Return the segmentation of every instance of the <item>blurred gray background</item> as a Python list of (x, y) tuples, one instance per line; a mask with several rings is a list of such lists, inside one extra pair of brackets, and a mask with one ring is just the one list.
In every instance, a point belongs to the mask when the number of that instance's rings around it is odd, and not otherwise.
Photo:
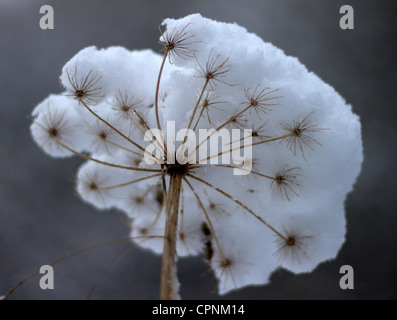
[[(295, 275), (282, 270), (275, 272), (269, 285), (245, 288), (224, 296), (216, 294), (216, 281), (201, 257), (180, 260), (178, 269), (183, 299), (397, 299), (397, 249), (396, 172), (397, 110), (395, 89), (396, 83), (396, 27), (397, 1), (277, 0), (198, 0), (188, 1), (114, 0), (110, 1), (84, 0), (0, 0), (0, 211), (0, 294), (4, 294), (8, 289), (41, 266), (77, 250), (103, 242), (128, 236), (128, 228), (122, 215), (116, 212), (99, 212), (79, 200), (74, 193), (73, 175), (82, 161), (78, 159), (55, 160), (45, 155), (32, 141), (29, 131), (29, 115), (34, 106), (49, 94), (61, 92), (58, 77), (65, 62), (81, 49), (90, 45), (101, 47), (119, 44), (130, 49), (151, 48), (158, 51), (159, 25), (164, 18), (181, 16), (198, 12), (207, 17), (227, 22), (236, 22), (294, 56), (332, 86), (352, 104), (362, 123), (365, 158), (361, 175), (353, 192), (349, 195), (346, 203), (347, 239), (336, 260), (322, 264), (311, 274)], [(89, 252), (66, 260), (55, 267), (55, 290), (40, 290), (37, 276), (15, 291), (12, 299), (85, 299), (98, 278), (110, 263), (131, 245), (125, 242)], [(161, 258), (143, 250), (135, 249), (121, 260), (106, 276), (93, 294), (92, 299), (158, 299)], [(339, 288), (339, 267), (345, 264), (353, 266), (355, 273), (355, 289), (344, 291)], [(55, 12), (55, 30), (39, 29), (39, 8), (46, 3), (52, 5)], [(344, 4), (353, 5), (355, 15), (355, 30), (339, 29), (339, 8)]]

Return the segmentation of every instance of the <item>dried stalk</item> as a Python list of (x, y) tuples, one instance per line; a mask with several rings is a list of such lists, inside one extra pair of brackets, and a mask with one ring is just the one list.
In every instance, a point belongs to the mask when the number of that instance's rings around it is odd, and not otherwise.
[(179, 203), (182, 184), (182, 175), (177, 172), (170, 174), (170, 180), (169, 189), (167, 193), (166, 214), (166, 220), (164, 236), (164, 247), (162, 261), (160, 298), (163, 300), (174, 300), (179, 298), (177, 285), (178, 281), (176, 271), (176, 249), (177, 233), (178, 217)]

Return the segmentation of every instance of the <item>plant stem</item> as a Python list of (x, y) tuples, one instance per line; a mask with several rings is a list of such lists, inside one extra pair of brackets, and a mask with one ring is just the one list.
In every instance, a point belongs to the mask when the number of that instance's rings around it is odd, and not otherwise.
[(176, 271), (176, 246), (177, 234), (178, 216), (179, 204), (182, 182), (182, 175), (175, 173), (171, 173), (170, 180), (169, 189), (167, 193), (166, 206), (166, 220), (164, 238), (164, 247), (162, 260), (161, 279), (161, 285), (160, 298), (163, 300), (173, 300), (178, 299), (178, 283)]

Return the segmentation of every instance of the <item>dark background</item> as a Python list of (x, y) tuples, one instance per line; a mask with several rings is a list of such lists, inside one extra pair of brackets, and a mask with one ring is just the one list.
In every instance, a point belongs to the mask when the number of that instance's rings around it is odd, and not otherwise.
[[(391, 1), (245, 0), (152, 1), (148, 0), (115, 1), (79, 0), (48, 1), (32, 0), (0, 0), (0, 230), (0, 294), (4, 294), (8, 289), (41, 266), (77, 250), (110, 240), (127, 237), (129, 230), (122, 215), (116, 212), (99, 212), (79, 200), (74, 193), (73, 176), (82, 160), (76, 159), (55, 160), (47, 156), (34, 144), (29, 131), (29, 115), (34, 106), (49, 94), (61, 92), (58, 79), (63, 65), (79, 50), (90, 45), (101, 47), (119, 44), (130, 49), (151, 48), (158, 50), (159, 25), (164, 17), (178, 18), (197, 11), (206, 17), (227, 22), (236, 22), (294, 56), (344, 96), (361, 118), (365, 158), (362, 171), (354, 190), (346, 201), (347, 239), (336, 260), (322, 264), (311, 274), (295, 275), (285, 271), (276, 271), (269, 285), (242, 289), (224, 296), (216, 294), (216, 281), (201, 257), (181, 259), (178, 266), (181, 294), (186, 299), (397, 299), (397, 286), (396, 137), (397, 118), (395, 89), (396, 83), (396, 31), (397, 1)], [(37, 276), (15, 291), (12, 299), (85, 299), (98, 278), (111, 262), (131, 246), (127, 241), (67, 259), (55, 267), (55, 290), (40, 290)], [(121, 260), (106, 276), (93, 294), (93, 299), (158, 299), (159, 287), (161, 258), (141, 249), (135, 249)], [(355, 289), (344, 291), (339, 288), (339, 268), (346, 263), (354, 267), (355, 273)], [(39, 26), (39, 8), (46, 3), (52, 5), (55, 12), (55, 30), (41, 30)], [(339, 29), (339, 8), (344, 4), (353, 5), (355, 15), (355, 30)]]

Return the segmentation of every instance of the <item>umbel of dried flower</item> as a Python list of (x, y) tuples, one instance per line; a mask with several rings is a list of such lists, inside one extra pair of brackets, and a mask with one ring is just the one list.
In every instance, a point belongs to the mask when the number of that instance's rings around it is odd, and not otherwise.
[[(237, 25), (213, 21), (196, 14), (179, 19), (165, 19), (161, 35), (162, 55), (149, 50), (130, 51), (121, 47), (102, 49), (88, 47), (76, 54), (63, 68), (60, 78), (65, 91), (48, 97), (33, 110), (32, 137), (44, 151), (54, 157), (79, 156), (87, 160), (77, 172), (77, 190), (82, 199), (100, 209), (118, 208), (131, 218), (133, 240), (138, 235), (137, 244), (164, 256), (162, 274), (162, 298), (177, 298), (176, 257), (202, 254), (219, 280), (219, 293), (223, 294), (243, 286), (266, 284), (273, 271), (281, 266), (296, 273), (310, 272), (320, 263), (335, 257), (344, 241), (345, 233), (344, 201), (359, 173), (363, 157), (359, 119), (338, 93), (294, 58)], [(151, 165), (144, 160), (146, 147), (153, 138), (155, 129), (165, 130), (170, 121), (174, 122), (175, 130), (188, 129), (198, 133), (200, 129), (252, 129), (252, 133), (228, 144), (244, 153), (244, 140), (251, 139), (252, 156), (245, 159), (253, 166), (248, 175), (233, 175), (234, 170), (243, 170), (239, 165), (222, 163), (222, 156), (232, 152), (209, 153), (205, 160), (218, 159), (218, 162), (175, 164), (167, 162), (167, 136), (154, 142), (158, 153), (166, 159), (164, 163), (154, 154)], [(197, 142), (197, 149), (207, 143), (208, 138)]]

